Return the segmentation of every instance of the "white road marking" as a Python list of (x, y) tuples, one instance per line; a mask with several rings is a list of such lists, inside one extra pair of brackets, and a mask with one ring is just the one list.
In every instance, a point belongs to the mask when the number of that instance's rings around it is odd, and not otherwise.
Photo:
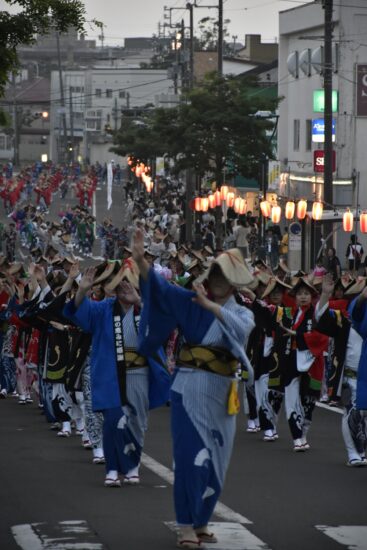
[(24, 550), (103, 550), (103, 544), (98, 542), (96, 537), (84, 520), (72, 520), (59, 522), (55, 524), (39, 523), (27, 524), (12, 526), (11, 531), (18, 546)]
[[(209, 524), (209, 530), (214, 533), (219, 542), (213, 545), (213, 550), (240, 550), (269, 550), (269, 546), (249, 531), (242, 525), (238, 523), (232, 523), (213, 522)], [(172, 531), (177, 532), (178, 528), (174, 522), (165, 522), (165, 525)], [(207, 546), (204, 543), (204, 548), (208, 548), (211, 544)]]
[(316, 528), (340, 544), (346, 546), (350, 550), (366, 550), (367, 546), (367, 526), (347, 526), (343, 525), (335, 527), (326, 526), (322, 525), (317, 525)]
[(331, 407), (328, 405), (323, 403), (317, 402), (316, 401), (316, 406), (320, 408), (323, 408), (331, 412), (334, 412), (343, 415), (344, 411), (338, 407)]
[[(142, 453), (141, 463), (160, 477), (172, 485), (173, 485), (174, 475), (172, 471), (151, 457), (144, 453)], [(242, 524), (250, 524), (254, 523), (247, 518), (240, 514), (234, 511), (230, 508), (224, 504), (218, 502), (215, 508), (214, 512), (216, 516), (226, 521), (230, 522), (234, 522)]]

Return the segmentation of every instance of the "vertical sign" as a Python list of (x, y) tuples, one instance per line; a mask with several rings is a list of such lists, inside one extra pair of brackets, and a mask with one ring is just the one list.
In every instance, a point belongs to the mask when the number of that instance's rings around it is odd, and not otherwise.
[(356, 102), (356, 116), (363, 117), (367, 117), (367, 64), (358, 64), (356, 67), (357, 74), (356, 77), (357, 86), (356, 84), (356, 95), (357, 93)]

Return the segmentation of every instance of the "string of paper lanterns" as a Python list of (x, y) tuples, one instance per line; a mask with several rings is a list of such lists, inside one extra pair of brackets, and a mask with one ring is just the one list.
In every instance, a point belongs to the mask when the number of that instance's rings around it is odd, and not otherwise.
[[(307, 212), (307, 200), (302, 199), (297, 202), (297, 206), (294, 201), (290, 200), (286, 202), (284, 214), (286, 219), (289, 220), (293, 219), (295, 215), (299, 220), (303, 220), (306, 216)], [(260, 209), (263, 217), (268, 218), (275, 224), (279, 223), (281, 218), (281, 207), (277, 204), (272, 206), (268, 200), (264, 200), (260, 202)], [(354, 225), (354, 217), (349, 208), (343, 215), (343, 230), (346, 232), (352, 232)], [(322, 219), (323, 211), (323, 204), (319, 199), (318, 201), (313, 202), (311, 215), (313, 220), (317, 221)], [(360, 215), (360, 231), (363, 233), (367, 233), (367, 211), (363, 211)]]
[(238, 195), (227, 185), (222, 185), (221, 188), (209, 195), (204, 197), (199, 196), (194, 199), (193, 204), (193, 209), (197, 212), (206, 212), (211, 209), (225, 205), (229, 208), (233, 208), (236, 214), (242, 215), (246, 213), (247, 209), (247, 203), (245, 199)]

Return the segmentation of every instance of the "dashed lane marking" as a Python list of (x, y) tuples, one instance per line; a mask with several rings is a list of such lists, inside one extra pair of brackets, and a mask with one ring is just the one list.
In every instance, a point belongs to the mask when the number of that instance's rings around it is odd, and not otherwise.
[[(151, 457), (143, 453), (142, 456), (141, 463), (160, 477), (172, 485), (173, 485), (174, 475), (172, 471), (168, 468), (161, 464)], [(242, 524), (250, 524), (254, 523), (247, 518), (240, 514), (232, 510), (232, 509), (220, 502), (218, 502), (215, 508), (214, 512), (216, 516), (226, 521), (230, 522), (234, 522)]]
[(325, 409), (331, 412), (334, 412), (343, 415), (344, 411), (338, 407), (331, 407), (328, 405), (323, 403), (317, 402), (316, 401), (316, 405), (317, 407)]
[[(210, 532), (211, 530), (219, 541), (215, 544), (206, 546), (204, 543), (204, 548), (211, 546), (217, 550), (269, 550), (269, 546), (254, 535), (240, 523), (226, 522), (213, 522), (208, 525)], [(174, 522), (165, 522), (165, 525), (172, 531), (177, 532), (178, 528)]]
[(321, 525), (317, 525), (316, 528), (322, 532), (327, 536), (331, 538), (340, 544), (347, 547), (350, 550), (367, 550), (367, 526), (349, 526), (343, 525), (334, 527), (330, 526)]
[(18, 546), (24, 550), (105, 550), (105, 546), (99, 541), (95, 533), (91, 530), (86, 521), (80, 520), (71, 520), (69, 521), (61, 521), (54, 524), (46, 523), (37, 523), (17, 525), (11, 527), (11, 531)]

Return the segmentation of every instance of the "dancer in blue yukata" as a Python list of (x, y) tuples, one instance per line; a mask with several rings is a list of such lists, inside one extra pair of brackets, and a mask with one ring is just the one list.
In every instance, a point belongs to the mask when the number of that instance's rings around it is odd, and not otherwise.
[(207, 291), (201, 283), (196, 283), (194, 292), (175, 286), (156, 274), (144, 258), (144, 237), (139, 229), (134, 237), (132, 253), (140, 271), (140, 284), (143, 306), (140, 328), (140, 353), (147, 355), (154, 353), (167, 339), (172, 330), (178, 327), (182, 340), (177, 362), (177, 367), (171, 391), (172, 430), (174, 462), (174, 497), (176, 516), (179, 531), (177, 543), (178, 548), (199, 548), (202, 542), (217, 542), (215, 535), (209, 531), (208, 524), (222, 489), (232, 450), (235, 432), (236, 397), (235, 392), (236, 383), (234, 376), (240, 362), (246, 365), (252, 378), (252, 368), (244, 351), (249, 335), (255, 326), (252, 311), (236, 303), (234, 295), (236, 289), (250, 283), (253, 279), (243, 261), (241, 252), (237, 249), (228, 250), (215, 259), (202, 279), (207, 281)]
[(358, 367), (356, 397), (356, 408), (364, 419), (365, 425), (364, 433), (365, 437), (365, 441), (367, 441), (367, 285), (352, 303), (349, 310), (351, 315), (353, 327), (360, 335), (363, 340), (361, 356)]
[(91, 373), (92, 407), (95, 412), (101, 411), (104, 417), (103, 432), (103, 446), (106, 463), (105, 486), (118, 488), (121, 484), (118, 474), (124, 474), (124, 484), (136, 484), (140, 483), (139, 468), (148, 417), (148, 409), (162, 405), (168, 401), (169, 395), (170, 376), (164, 366), (164, 357), (158, 351), (154, 359), (137, 354), (138, 328), (140, 317), (140, 297), (138, 291), (139, 276), (133, 260), (127, 260), (105, 288), (110, 293), (115, 292), (116, 296), (99, 302), (91, 300), (86, 296), (94, 283), (95, 269), (88, 267), (81, 278), (76, 296), (64, 307), (64, 314), (84, 330), (92, 334)]

